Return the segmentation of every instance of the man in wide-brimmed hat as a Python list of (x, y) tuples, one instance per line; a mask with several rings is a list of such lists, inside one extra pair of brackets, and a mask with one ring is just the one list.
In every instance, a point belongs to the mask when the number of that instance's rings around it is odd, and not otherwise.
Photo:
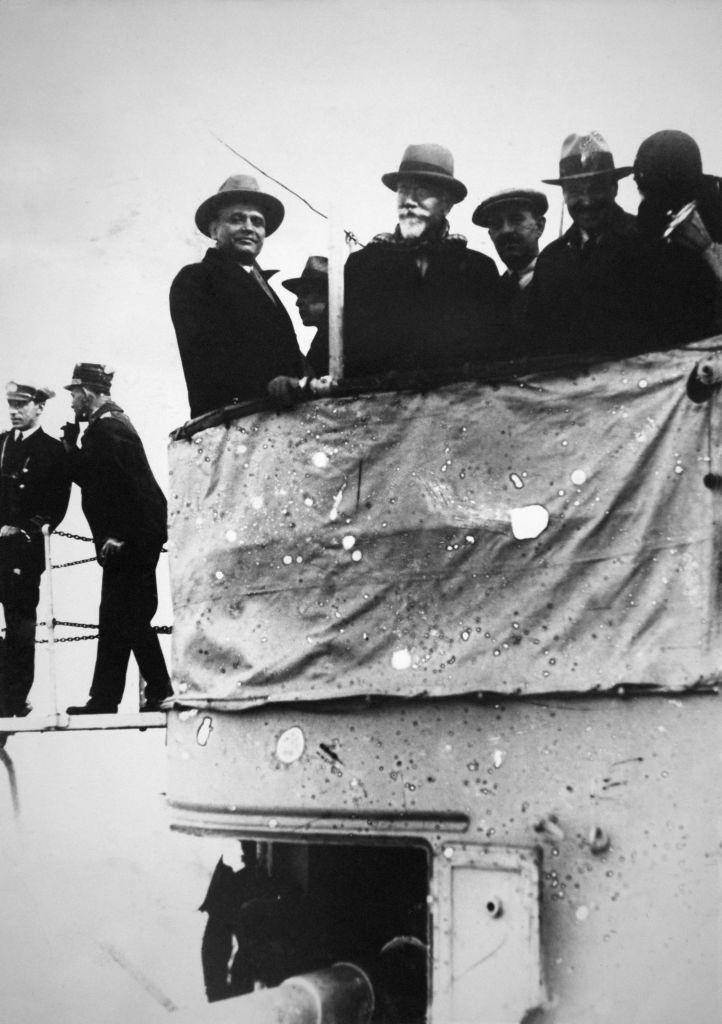
[(448, 216), (453, 206), (467, 196), (466, 186), (455, 177), (452, 153), (438, 144), (408, 145), (397, 170), (383, 175), (382, 182), (396, 194), (398, 223), (393, 233), (376, 235), (365, 248), (350, 255), (346, 265), (345, 347), (345, 376), (377, 375), (385, 372), (449, 367), (484, 360), (497, 341), (499, 309), (498, 273), (492, 259), (468, 248), (465, 237), (449, 233)]
[(267, 281), (275, 271), (261, 271), (256, 261), (266, 237), (276, 231), (284, 217), (284, 207), (277, 198), (260, 190), (255, 177), (238, 174), (229, 178), (196, 210), (195, 221), (198, 230), (215, 241), (215, 247), (208, 250), (201, 262), (184, 267), (174, 279), (170, 293), (170, 307), (186, 381), (192, 418), (224, 405), (234, 404), (269, 394), (283, 402), (290, 399), (297, 378), (304, 373), (303, 363), (289, 315)]
[(305, 326), (318, 328), (306, 356), (309, 371), (316, 377), (328, 374), (329, 368), (328, 282), (328, 261), (326, 257), (313, 255), (308, 257), (300, 277), (283, 280), (282, 286), (296, 295), (296, 303), (302, 322)]
[(11, 381), (5, 387), (12, 429), (0, 434), (0, 599), (4, 610), (6, 630), (4, 645), (5, 658), (0, 675), (0, 716), (25, 716), (31, 710), (27, 700), (34, 678), (36, 618), (41, 575), (45, 567), (43, 525), (55, 530), (67, 511), (71, 485), (62, 444), (44, 432), (39, 422), (47, 401), (55, 395), (49, 387)]
[(644, 299), (642, 257), (634, 218), (615, 203), (619, 180), (632, 173), (631, 166), (616, 167), (610, 150), (600, 133), (594, 132), (568, 135), (562, 146), (558, 178), (544, 179), (547, 184), (560, 185), (573, 224), (562, 236), (549, 244), (539, 256), (529, 298), (529, 317), (540, 354), (603, 353), (618, 356), (642, 350), (653, 340)]
[(524, 188), (511, 188), (499, 191), (485, 198), (477, 207), (472, 217), (473, 223), (486, 228), (498, 254), (507, 268), (501, 279), (500, 288), (512, 343), (516, 345), (525, 344), (529, 291), (539, 254), (539, 240), (544, 230), (548, 205), (547, 197), (539, 190)]

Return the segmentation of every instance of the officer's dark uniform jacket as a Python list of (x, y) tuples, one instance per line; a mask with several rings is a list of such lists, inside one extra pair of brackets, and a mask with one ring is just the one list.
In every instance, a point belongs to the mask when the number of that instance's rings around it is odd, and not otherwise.
[(89, 524), (98, 554), (109, 536), (128, 543), (129, 554), (142, 557), (147, 553), (156, 557), (167, 537), (167, 505), (165, 497), (153, 475), (140, 438), (126, 414), (116, 403), (109, 399), (91, 415), (79, 449), (72, 449), (69, 455), (70, 470), (73, 480), (81, 489), (83, 511)]
[[(21, 561), (29, 569), (39, 574), (45, 566), (42, 526), (47, 524), (53, 531), (62, 520), (67, 510), (71, 486), (66, 456), (62, 444), (39, 428), (24, 440), (17, 442), (13, 440), (14, 431), (3, 432), (0, 436), (0, 525), (15, 526), (27, 535), (13, 545), (13, 559)], [(0, 550), (7, 551), (7, 542), (2, 540)]]
[[(270, 298), (255, 279), (233, 259), (217, 249), (210, 248), (201, 262), (183, 267), (173, 282), (170, 291), (170, 311), (176, 334), (188, 392), (191, 416), (195, 417), (216, 408), (265, 395), (267, 384), (275, 377), (281, 375), (300, 377), (304, 375), (304, 363), (290, 318), (280, 300)], [(276, 271), (260, 271), (266, 280)]]

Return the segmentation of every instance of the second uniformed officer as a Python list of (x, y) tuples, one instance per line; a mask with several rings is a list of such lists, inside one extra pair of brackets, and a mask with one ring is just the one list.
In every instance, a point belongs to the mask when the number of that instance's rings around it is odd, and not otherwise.
[[(103, 568), (97, 656), (88, 704), (68, 707), (68, 714), (116, 713), (123, 693), (129, 657), (133, 653), (146, 684), (144, 710), (156, 709), (173, 692), (159, 640), (150, 623), (157, 609), (156, 567), (166, 536), (167, 501), (153, 475), (140, 438), (124, 411), (109, 397), (113, 373), (99, 363), (77, 363), (69, 386), (76, 423), (64, 427), (64, 438), (72, 479), (81, 488), (82, 508), (91, 529), (98, 561)], [(76, 444), (79, 431), (78, 421), (88, 421), (79, 449)]]
[(0, 435), (0, 601), (3, 605), (6, 625), (5, 669), (0, 688), (0, 713), (9, 716), (26, 716), (31, 709), (27, 701), (34, 677), (35, 636), (40, 580), (45, 564), (42, 527), (47, 524), (52, 531), (65, 516), (71, 488), (62, 443), (44, 433), (39, 423), (45, 404), (55, 394), (49, 388), (11, 382), (5, 385), (12, 429)]

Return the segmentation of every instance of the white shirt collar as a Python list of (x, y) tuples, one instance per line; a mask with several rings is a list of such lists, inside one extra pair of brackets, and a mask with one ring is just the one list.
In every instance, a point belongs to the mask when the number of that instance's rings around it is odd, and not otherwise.
[(15, 429), (13, 431), (13, 435), (15, 440), (25, 440), (29, 437), (34, 433), (40, 429), (40, 424), (36, 424), (34, 427), (27, 429), (29, 430), (22, 431)]

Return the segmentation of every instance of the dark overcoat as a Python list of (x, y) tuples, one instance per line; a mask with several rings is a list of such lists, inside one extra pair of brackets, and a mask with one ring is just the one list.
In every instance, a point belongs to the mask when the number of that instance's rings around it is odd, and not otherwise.
[(64, 518), (68, 505), (71, 485), (67, 458), (62, 444), (39, 428), (18, 445), (13, 444), (13, 431), (0, 433), (0, 463), (2, 470), (0, 489), (0, 525), (14, 526), (24, 531), (30, 540), (12, 545), (13, 552), (25, 556), (23, 560), (28, 567), (39, 573), (45, 565), (43, 536), (41, 532), (43, 525), (48, 524), (52, 532)]
[[(177, 275), (170, 289), (170, 308), (187, 386), (191, 417), (195, 417), (216, 408), (265, 395), (268, 382), (278, 375), (303, 376), (304, 364), (289, 315), (280, 300), (273, 301), (256, 281), (235, 261), (217, 249), (207, 250), (202, 262), (186, 266)], [(265, 279), (275, 272), (262, 272)]]
[[(344, 375), (349, 377), (381, 374), (392, 370), (405, 371), (427, 368), (449, 368), (471, 362), (482, 362), (498, 348), (500, 319), (499, 276), (494, 261), (479, 252), (466, 248), (465, 240), (453, 237), (425, 247), (403, 245), (390, 236), (379, 236), (377, 240), (349, 256), (345, 267)], [(422, 275), (418, 259), (426, 260), (427, 270)]]
[(82, 508), (91, 530), (97, 554), (109, 537), (126, 542), (129, 556), (141, 559), (156, 557), (167, 537), (167, 506), (165, 497), (152, 472), (140, 438), (126, 414), (113, 402), (109, 400), (91, 415), (79, 448), (73, 448), (69, 454), (70, 469), (73, 481), (80, 487)]
[(572, 354), (588, 352), (606, 352), (622, 357), (655, 346), (647, 298), (645, 259), (636, 227), (636, 219), (616, 205), (609, 228), (598, 241), (583, 245), (580, 231), (575, 225), (547, 246), (539, 256), (529, 294), (528, 318), (536, 354)]

